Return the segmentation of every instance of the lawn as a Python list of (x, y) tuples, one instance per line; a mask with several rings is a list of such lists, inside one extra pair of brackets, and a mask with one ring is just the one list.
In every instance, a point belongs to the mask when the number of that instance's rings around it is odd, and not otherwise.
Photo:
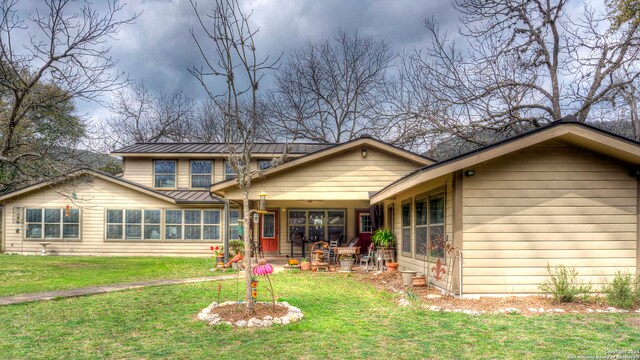
[(76, 256), (36, 256), (0, 255), (0, 296), (5, 296), (26, 293), (77, 288), (89, 286), (131, 282), (147, 280), (212, 276), (209, 270), (213, 265), (213, 259), (206, 258), (136, 257), (98, 257)]
[[(417, 304), (404, 308), (398, 307), (393, 295), (356, 281), (348, 275), (338, 274), (285, 273), (272, 276), (278, 297), (302, 309), (306, 316), (300, 323), (263, 329), (238, 329), (227, 326), (213, 327), (194, 319), (195, 314), (212, 301), (215, 282), (146, 288), (94, 296), (0, 307), (0, 358), (122, 358), (313, 359), (387, 358), (396, 359), (437, 358), (447, 359), (470, 358), (565, 358), (578, 355), (603, 356), (613, 351), (640, 351), (640, 316), (625, 314), (586, 315), (570, 314), (527, 317), (519, 315), (496, 315), (475, 317), (456, 313), (436, 313), (423, 310)], [(236, 280), (223, 281), (222, 300), (236, 300)], [(261, 282), (258, 296), (265, 301), (268, 296)]]

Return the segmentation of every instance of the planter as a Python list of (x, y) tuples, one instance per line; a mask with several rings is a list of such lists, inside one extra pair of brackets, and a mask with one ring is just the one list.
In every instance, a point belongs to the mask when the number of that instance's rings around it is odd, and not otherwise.
[(302, 262), (300, 265), (300, 270), (305, 271), (309, 271), (311, 267), (311, 263), (309, 262)]
[(387, 264), (386, 262), (387, 271), (391, 272), (396, 271), (397, 271), (399, 263), (388, 262)]
[(406, 286), (411, 286), (412, 284), (412, 278), (414, 278), (418, 272), (409, 270), (403, 270), (405, 271), (401, 271), (403, 283)]
[(340, 259), (340, 266), (342, 271), (348, 272), (352, 271), (353, 267), (355, 263), (355, 259), (351, 258), (346, 258), (348, 259)]
[(422, 287), (427, 285), (427, 283), (426, 276), (422, 275), (423, 276), (414, 276), (412, 279), (412, 283), (414, 287)]
[(217, 256), (216, 259), (216, 264), (220, 263), (220, 262), (224, 263), (224, 256)]

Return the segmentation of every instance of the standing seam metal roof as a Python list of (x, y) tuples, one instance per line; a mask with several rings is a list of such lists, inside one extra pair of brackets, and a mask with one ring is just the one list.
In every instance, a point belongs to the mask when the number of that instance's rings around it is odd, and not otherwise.
[[(224, 143), (137, 143), (113, 151), (113, 153), (227, 153), (227, 145)], [(307, 154), (331, 147), (337, 144), (327, 143), (257, 143), (253, 145), (252, 153), (261, 154), (269, 154), (284, 153), (285, 146), (289, 146), (289, 153), (298, 154)]]

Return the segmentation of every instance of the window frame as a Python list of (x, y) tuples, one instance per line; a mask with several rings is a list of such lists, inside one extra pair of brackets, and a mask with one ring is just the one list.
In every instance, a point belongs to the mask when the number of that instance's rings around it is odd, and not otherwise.
[[(400, 222), (401, 254), (405, 256), (411, 257), (413, 253), (413, 199), (409, 198), (401, 201)], [(403, 209), (406, 204), (409, 208), (409, 224), (405, 226), (404, 221), (404, 209)], [(404, 247), (405, 243), (409, 243), (408, 250), (409, 251), (405, 251)], [(408, 230), (408, 235), (405, 240), (405, 230)]]
[[(430, 241), (431, 237), (431, 230), (432, 226), (441, 226), (443, 229), (444, 240), (446, 244), (447, 233), (446, 232), (446, 220), (447, 216), (446, 201), (447, 192), (445, 186), (441, 186), (424, 193), (419, 194), (413, 197), (414, 209), (416, 200), (424, 200), (426, 203), (426, 214), (427, 218), (426, 227), (426, 233), (427, 245)], [(431, 213), (430, 202), (433, 197), (438, 197), (442, 195), (443, 203), (443, 224), (431, 224)], [(425, 261), (432, 259), (435, 261), (438, 257), (431, 257), (429, 253), (424, 254), (419, 254), (415, 246), (412, 250), (413, 258)], [(413, 217), (412, 226), (412, 233), (411, 240), (413, 245), (415, 245), (416, 237), (416, 229), (415, 208), (412, 212)]]
[[(342, 227), (342, 241), (346, 239), (348, 209), (344, 208), (288, 208), (286, 211), (286, 215), (287, 233), (286, 242), (291, 243), (291, 238), (292, 234), (291, 229), (293, 227), (304, 227), (304, 236), (305, 242), (315, 242), (315, 239), (310, 239), (310, 231), (312, 227), (319, 227), (320, 225), (313, 224), (310, 220), (310, 212), (323, 212), (324, 214), (322, 228), (323, 226), (323, 235), (324, 239), (319, 241), (324, 241), (329, 242), (330, 234), (329, 228), (334, 227), (332, 228)], [(292, 223), (290, 213), (292, 212), (305, 212), (305, 223)], [(331, 218), (329, 215), (330, 212), (335, 212), (337, 211), (342, 212), (342, 223), (331, 223)]]
[[(178, 183), (178, 159), (153, 159), (152, 163), (153, 165), (153, 188), (158, 189), (177, 189)], [(174, 162), (174, 170), (173, 174), (169, 173), (156, 173), (156, 163), (161, 161), (170, 162)], [(157, 182), (156, 178), (158, 175), (162, 175), (166, 176), (169, 175), (173, 175), (174, 179), (174, 187), (165, 187), (157, 186)]]
[[(227, 165), (229, 164), (229, 160), (226, 160), (226, 158), (223, 162), (224, 180), (228, 180), (237, 178), (237, 173), (230, 164), (228, 168)], [(233, 171), (235, 172), (231, 173), (226, 170), (230, 169)]]
[[(66, 208), (44, 207), (40, 208), (36, 207), (23, 207), (24, 215), (22, 236), (22, 240), (27, 241), (82, 241), (82, 212), (80, 208), (70, 208), (70, 215), (72, 211), (77, 211), (78, 221), (76, 222), (65, 222), (65, 217)], [(45, 216), (46, 210), (57, 210), (59, 215), (59, 222), (47, 222)], [(65, 230), (65, 225), (77, 225), (78, 228), (77, 237), (65, 237), (64, 228)], [(40, 237), (30, 237), (27, 230), (30, 224), (38, 224), (40, 228)], [(46, 225), (57, 225), (59, 232), (57, 237), (46, 237)], [(37, 210), (40, 214), (40, 222), (34, 222), (28, 221), (27, 212), (31, 210)]]
[[(205, 159), (189, 159), (189, 182), (190, 180), (189, 187), (192, 189), (208, 189), (214, 181), (214, 166), (215, 164), (213, 160)], [(193, 173), (193, 162), (209, 162), (211, 165), (211, 169), (210, 173)], [(200, 176), (205, 177), (203, 176), (209, 175), (209, 185), (204, 187), (194, 186), (193, 183), (194, 183), (193, 178), (195, 176)]]

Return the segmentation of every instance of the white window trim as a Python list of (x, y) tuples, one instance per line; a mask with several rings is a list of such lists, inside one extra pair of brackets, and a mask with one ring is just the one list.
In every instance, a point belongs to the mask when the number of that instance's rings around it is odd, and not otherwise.
[[(71, 225), (78, 225), (78, 237), (64, 237), (64, 214), (65, 208), (49, 208), (23, 207), (23, 214), (24, 224), (22, 233), (23, 233), (22, 240), (29, 241), (77, 241), (82, 239), (82, 211), (78, 208), (70, 208), (70, 210), (78, 210), (78, 223), (65, 223)], [(60, 237), (45, 237), (45, 224), (58, 224), (60, 232)], [(56, 223), (46, 222), (45, 219), (45, 210), (58, 210), (60, 213), (60, 221)], [(29, 224), (39, 224), (41, 229), (41, 237), (36, 238), (32, 237), (27, 237), (27, 229)], [(27, 222), (27, 210), (39, 210), (41, 214), (41, 222)]]

